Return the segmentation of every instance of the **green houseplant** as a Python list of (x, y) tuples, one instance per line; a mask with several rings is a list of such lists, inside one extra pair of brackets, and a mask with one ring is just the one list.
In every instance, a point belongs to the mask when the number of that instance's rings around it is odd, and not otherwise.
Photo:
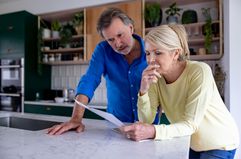
[(67, 24), (63, 26), (60, 33), (61, 41), (60, 41), (62, 45), (66, 48), (69, 48), (70, 46), (71, 39), (73, 34), (72, 31), (73, 28), (72, 27), (70, 24)]
[(61, 29), (62, 26), (61, 25), (59, 21), (56, 20), (51, 23), (52, 37), (55, 38), (59, 38), (59, 33)]
[(170, 5), (168, 9), (166, 9), (165, 13), (168, 15), (166, 21), (167, 19), (167, 23), (170, 24), (176, 24), (178, 21), (177, 16), (180, 16), (180, 13), (179, 13), (182, 9), (183, 8), (178, 8), (176, 2), (174, 2), (174, 3)]
[(152, 27), (160, 25), (162, 20), (162, 11), (159, 3), (147, 3), (145, 6), (145, 10), (144, 14), (145, 18), (145, 26), (148, 27)]
[(62, 30), (61, 29), (61, 25), (59, 21), (58, 20), (54, 20), (51, 24), (51, 30), (58, 31)]
[(76, 13), (74, 16), (73, 21), (72, 19), (73, 27), (74, 27), (76, 32), (77, 32), (78, 36), (79, 34), (83, 34), (84, 28), (84, 12), (82, 11), (83, 12)]
[(210, 14), (210, 8), (202, 8), (202, 13), (206, 20), (205, 19), (205, 23), (202, 27), (202, 31), (205, 39), (205, 44), (204, 42), (205, 48), (206, 48), (208, 53), (210, 53), (212, 40), (212, 20)]

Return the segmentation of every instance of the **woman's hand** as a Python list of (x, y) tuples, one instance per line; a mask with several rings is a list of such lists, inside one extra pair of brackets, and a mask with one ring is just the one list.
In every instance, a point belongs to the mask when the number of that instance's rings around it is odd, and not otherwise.
[(126, 137), (131, 139), (135, 141), (138, 141), (146, 139), (154, 139), (155, 137), (155, 127), (152, 125), (139, 122), (126, 126), (121, 127), (120, 130)]
[(144, 71), (143, 70), (141, 83), (140, 90), (140, 95), (141, 95), (145, 94), (148, 90), (151, 84), (153, 83), (157, 83), (159, 77), (160, 79), (161, 77), (161, 75), (155, 70), (160, 67), (158, 66), (160, 65), (153, 65), (155, 64), (151, 65), (153, 64), (149, 65), (148, 66)]

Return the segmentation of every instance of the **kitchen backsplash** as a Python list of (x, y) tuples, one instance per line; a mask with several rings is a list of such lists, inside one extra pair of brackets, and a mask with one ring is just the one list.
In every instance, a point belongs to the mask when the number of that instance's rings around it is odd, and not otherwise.
[[(85, 73), (87, 69), (88, 65), (65, 65), (61, 66), (52, 66), (51, 83), (51, 89), (62, 89), (68, 87), (66, 88), (76, 89), (76, 85), (77, 86), (80, 79)], [(96, 89), (94, 97), (92, 99), (90, 104), (100, 105), (104, 105), (105, 106), (107, 102), (106, 97), (106, 89), (105, 80), (102, 76), (102, 81), (97, 89)]]

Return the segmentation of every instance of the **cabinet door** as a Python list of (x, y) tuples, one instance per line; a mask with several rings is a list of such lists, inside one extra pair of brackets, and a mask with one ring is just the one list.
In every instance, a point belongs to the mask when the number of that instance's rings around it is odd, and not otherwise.
[[(55, 106), (38, 105), (25, 104), (24, 107), (24, 112), (28, 113), (43, 114), (52, 115), (69, 116), (69, 118), (72, 114), (73, 108), (71, 107)], [(85, 110), (84, 117), (84, 118), (97, 119), (103, 119), (103, 118), (99, 116), (94, 113), (90, 112), (89, 110)], [(104, 111), (103, 109), (102, 111)]]
[(67, 116), (71, 116), (73, 107), (51, 106), (41, 105), (37, 105), (25, 104), (24, 107), (24, 112), (29, 113), (43, 114), (54, 115)]
[(0, 16), (0, 56), (3, 57), (23, 57), (24, 53), (24, 30), (25, 32), (24, 25), (24, 19), (22, 16), (15, 13), (11, 14), (8, 14)]
[(135, 33), (136, 33), (141, 36), (142, 34), (142, 1), (138, 0), (136, 0), (134, 1), (116, 4), (107, 5), (98, 7), (88, 8), (86, 10), (86, 35), (87, 33), (86, 40), (87, 38), (86, 43), (87, 47), (86, 48), (87, 56), (87, 60), (90, 60), (95, 47), (96, 47), (97, 44), (102, 40), (100, 36), (97, 32), (96, 27), (97, 22), (100, 15), (103, 11), (109, 7), (115, 7), (119, 8), (129, 15), (128, 16), (132, 18), (134, 21)]

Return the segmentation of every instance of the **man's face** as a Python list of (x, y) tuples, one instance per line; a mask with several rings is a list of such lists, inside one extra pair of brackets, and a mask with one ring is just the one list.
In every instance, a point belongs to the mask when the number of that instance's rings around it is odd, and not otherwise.
[(134, 45), (134, 40), (132, 36), (133, 32), (133, 25), (129, 24), (130, 25), (126, 25), (118, 18), (114, 18), (116, 19), (113, 19), (109, 27), (106, 28), (102, 30), (103, 37), (106, 39), (109, 44), (117, 53), (121, 54), (126, 55), (130, 52)]

